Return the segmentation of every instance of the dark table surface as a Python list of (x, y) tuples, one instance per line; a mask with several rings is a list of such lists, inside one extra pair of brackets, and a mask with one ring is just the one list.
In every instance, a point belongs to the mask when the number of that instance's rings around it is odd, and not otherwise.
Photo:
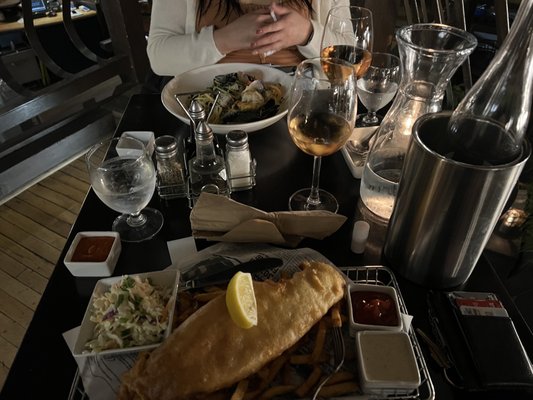
[[(0, 396), (3, 399), (64, 399), (68, 397), (76, 370), (76, 364), (61, 334), (80, 324), (97, 278), (77, 278), (71, 275), (62, 262), (64, 256), (75, 234), (80, 231), (108, 231), (117, 214), (102, 203), (90, 189), (40, 303), (11, 368)], [(284, 119), (269, 128), (249, 134), (250, 149), (257, 162), (257, 185), (251, 190), (232, 194), (233, 199), (267, 211), (286, 211), (289, 196), (296, 190), (310, 185), (313, 158), (298, 150), (289, 137)], [(343, 155), (339, 152), (323, 159), (320, 186), (336, 196), (340, 204), (339, 213), (348, 217), (347, 222), (333, 235), (321, 241), (304, 239), (300, 247), (310, 247), (319, 251), (338, 266), (372, 265), (381, 263), (380, 250), (386, 229), (372, 224), (370, 240), (363, 256), (350, 252), (351, 231), (355, 220), (367, 217), (358, 200), (359, 181), (353, 178), (344, 162)], [(165, 224), (162, 230), (154, 239), (136, 244), (123, 243), (123, 248), (114, 275), (159, 270), (171, 264), (166, 241), (191, 236), (188, 202), (184, 199), (161, 201), (155, 194), (150, 205), (160, 209), (165, 217)], [(151, 130), (157, 135), (188, 135), (189, 128), (167, 112), (156, 94), (139, 94), (132, 97), (117, 129), (117, 134), (130, 130)], [(533, 354), (533, 335), (496, 272), (493, 263), (512, 263), (512, 259), (486, 252), (480, 260), (464, 289), (497, 293), (505, 304), (515, 324), (530, 358)], [(439, 368), (429, 356), (425, 345), (421, 343), (435, 389), (437, 399), (490, 399), (511, 398), (508, 394), (493, 392), (474, 394), (455, 389), (446, 382)], [(426, 301), (427, 290), (404, 280), (396, 275), (409, 312), (414, 316), (413, 326), (429, 332)], [(512, 393), (513, 399), (532, 398), (532, 393)], [(197, 247), (206, 247), (208, 243), (197, 240)]]

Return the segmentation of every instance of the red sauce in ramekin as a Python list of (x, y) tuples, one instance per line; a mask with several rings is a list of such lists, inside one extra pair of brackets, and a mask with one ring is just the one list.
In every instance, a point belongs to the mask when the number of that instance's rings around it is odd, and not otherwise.
[(353, 291), (350, 293), (352, 304), (353, 321), (360, 324), (390, 326), (396, 326), (399, 324), (395, 302), (391, 296), (386, 293), (371, 291)]

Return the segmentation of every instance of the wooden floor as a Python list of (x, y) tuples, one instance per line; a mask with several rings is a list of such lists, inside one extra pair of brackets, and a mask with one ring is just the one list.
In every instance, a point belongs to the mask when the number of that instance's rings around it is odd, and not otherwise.
[(79, 158), (2, 205), (0, 209), (0, 389), (2, 387), (27, 327), (63, 248), (72, 225), (76, 218), (89, 186), (88, 176), (83, 158)]

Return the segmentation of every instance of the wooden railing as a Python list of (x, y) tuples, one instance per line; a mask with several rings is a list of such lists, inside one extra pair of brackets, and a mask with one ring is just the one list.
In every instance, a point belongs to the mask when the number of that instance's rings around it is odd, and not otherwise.
[(71, 17), (70, 0), (62, 0), (62, 22), (56, 29), (63, 29), (74, 47), (82, 56), (88, 66), (74, 72), (66, 69), (47, 50), (47, 43), (43, 43), (32, 15), (31, 0), (21, 0), (25, 34), (30, 47), (38, 58), (41, 69), (55, 77), (54, 82), (36, 90), (29, 88), (16, 80), (0, 57), (0, 77), (15, 93), (0, 108), (0, 204), (25, 187), (78, 156), (103, 136), (114, 130), (115, 122), (109, 105), (113, 100), (142, 83), (150, 70), (146, 52), (146, 40), (139, 3), (135, 0), (106, 0), (96, 3), (96, 14), (101, 22), (107, 22), (104, 30), (108, 33), (113, 53), (105, 56), (90, 49), (78, 32), (76, 20)]

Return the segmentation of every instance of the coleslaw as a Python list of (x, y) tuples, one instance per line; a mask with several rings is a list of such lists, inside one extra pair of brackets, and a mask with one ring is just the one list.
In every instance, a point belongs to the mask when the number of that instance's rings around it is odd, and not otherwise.
[(92, 313), (90, 320), (95, 323), (93, 339), (89, 340), (85, 345), (86, 350), (96, 352), (112, 349), (133, 347), (159, 343), (163, 338), (168, 325), (169, 310), (171, 290), (157, 287), (151, 284), (148, 279), (142, 279), (137, 276), (126, 276), (111, 286), (109, 290), (94, 298), (92, 306)]

